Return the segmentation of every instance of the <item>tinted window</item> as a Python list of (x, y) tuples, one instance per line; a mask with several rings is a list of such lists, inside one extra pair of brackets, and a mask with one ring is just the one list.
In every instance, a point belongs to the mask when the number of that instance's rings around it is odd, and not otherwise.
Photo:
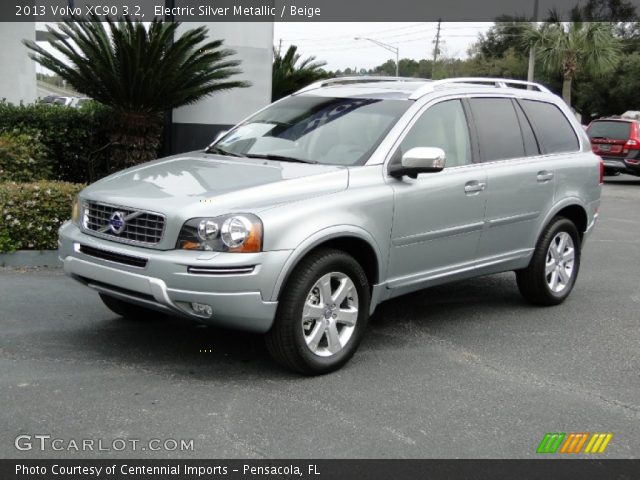
[(481, 157), (482, 161), (490, 161), (523, 157), (525, 153), (523, 139), (514, 105), (510, 99), (496, 98), (472, 98), (470, 103), (477, 130)]
[(590, 138), (598, 137), (619, 140), (627, 140), (630, 135), (630, 122), (614, 121), (593, 121), (587, 131)]
[(546, 153), (572, 152), (579, 150), (579, 144), (575, 133), (571, 125), (559, 108), (552, 104), (544, 102), (526, 100), (521, 101), (527, 117), (531, 120), (542, 149)]
[(393, 162), (399, 162), (403, 154), (415, 147), (436, 147), (444, 149), (447, 167), (458, 166), (471, 163), (471, 155), (469, 133), (466, 117), (460, 100), (448, 100), (428, 108), (414, 124), (411, 129), (402, 141), (400, 146), (394, 157)]
[(520, 106), (515, 103), (515, 106), (521, 130), (523, 136), (525, 153), (528, 156), (534, 156), (540, 154), (540, 150), (530, 123), (524, 114)]

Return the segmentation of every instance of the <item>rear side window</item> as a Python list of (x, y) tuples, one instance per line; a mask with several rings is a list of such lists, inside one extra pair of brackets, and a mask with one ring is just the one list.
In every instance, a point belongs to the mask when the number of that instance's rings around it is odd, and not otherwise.
[(469, 100), (478, 135), (481, 159), (484, 162), (524, 157), (525, 152), (523, 139), (516, 111), (511, 100), (507, 98), (473, 98)]
[(627, 140), (630, 136), (631, 126), (630, 122), (616, 121), (593, 121), (589, 127), (587, 132), (590, 138), (604, 138), (618, 140)]
[(521, 100), (521, 103), (527, 116), (531, 121), (536, 133), (537, 138), (544, 153), (552, 153), (573, 152), (579, 150), (579, 146), (578, 139), (569, 121), (558, 107), (550, 103), (530, 100)]

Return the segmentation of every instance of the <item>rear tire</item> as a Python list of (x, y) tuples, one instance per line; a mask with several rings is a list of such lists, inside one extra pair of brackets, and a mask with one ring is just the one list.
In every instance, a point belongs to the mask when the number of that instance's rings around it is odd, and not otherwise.
[(324, 374), (339, 369), (353, 356), (363, 336), (369, 318), (370, 293), (368, 279), (360, 264), (352, 257), (342, 251), (331, 249), (321, 249), (304, 258), (294, 270), (282, 291), (274, 324), (265, 337), (267, 349), (274, 360), (288, 369), (308, 375)]
[(549, 306), (561, 304), (568, 296), (573, 288), (579, 271), (581, 251), (580, 249), (581, 241), (578, 231), (574, 223), (565, 217), (555, 217), (545, 229), (538, 241), (532, 258), (528, 267), (522, 270), (516, 271), (517, 285), (523, 297), (532, 304)]
[(133, 304), (125, 302), (114, 297), (102, 293), (98, 293), (105, 306), (118, 315), (127, 319), (127, 320), (142, 321), (146, 321), (160, 319), (163, 317), (162, 313)]

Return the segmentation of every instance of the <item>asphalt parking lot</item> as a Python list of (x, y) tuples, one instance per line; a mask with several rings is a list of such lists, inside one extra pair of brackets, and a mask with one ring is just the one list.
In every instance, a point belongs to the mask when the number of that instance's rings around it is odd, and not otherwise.
[[(342, 371), (323, 377), (303, 378), (284, 371), (270, 361), (259, 337), (199, 326), (178, 319), (142, 324), (121, 320), (104, 307), (96, 294), (70, 280), (57, 269), (32, 271), (0, 270), (0, 454), (1, 458), (166, 457), (203, 458), (532, 458), (545, 432), (612, 432), (613, 438), (602, 458), (638, 458), (640, 443), (640, 178), (621, 176), (606, 181), (598, 227), (585, 248), (578, 286), (562, 306), (541, 309), (524, 304), (518, 293), (513, 274), (491, 276), (439, 287), (389, 302), (379, 308), (357, 355)], [(194, 451), (47, 452), (15, 450), (14, 439), (21, 434), (46, 434), (65, 439), (194, 439)]]

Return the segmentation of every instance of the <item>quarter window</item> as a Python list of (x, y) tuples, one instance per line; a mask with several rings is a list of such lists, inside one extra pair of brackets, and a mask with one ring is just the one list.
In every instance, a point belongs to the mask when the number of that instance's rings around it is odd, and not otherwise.
[(522, 100), (521, 103), (527, 116), (531, 121), (544, 153), (552, 153), (573, 152), (579, 150), (579, 144), (576, 134), (569, 121), (558, 107), (550, 103), (530, 100)]
[(485, 162), (524, 157), (525, 151), (523, 137), (515, 108), (510, 98), (471, 98), (470, 104), (474, 120), (477, 128), (481, 159)]
[(393, 163), (400, 162), (403, 154), (415, 147), (438, 147), (445, 151), (446, 167), (465, 165), (471, 163), (471, 153), (469, 131), (466, 117), (460, 100), (446, 100), (428, 108), (413, 125), (402, 141), (392, 160)]

